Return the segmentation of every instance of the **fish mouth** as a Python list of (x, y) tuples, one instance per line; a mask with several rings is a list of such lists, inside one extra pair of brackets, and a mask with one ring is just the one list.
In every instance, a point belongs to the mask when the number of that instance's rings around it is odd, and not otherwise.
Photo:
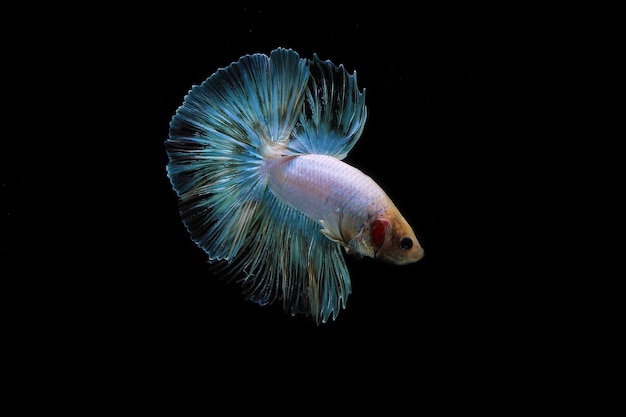
[(410, 262), (411, 263), (417, 262), (417, 261), (421, 260), (424, 256), (424, 249), (420, 246), (419, 245), (418, 249)]

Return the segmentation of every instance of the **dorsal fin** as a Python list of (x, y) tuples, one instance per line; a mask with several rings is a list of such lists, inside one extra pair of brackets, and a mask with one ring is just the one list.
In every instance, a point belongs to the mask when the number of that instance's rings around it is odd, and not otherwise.
[(357, 83), (356, 71), (351, 74), (347, 72), (343, 65), (336, 66), (329, 60), (323, 61), (315, 54), (312, 60), (307, 61), (310, 73), (306, 93), (306, 99), (296, 127), (292, 135), (292, 140), (288, 146), (293, 152), (302, 153), (315, 153), (335, 156), (339, 159), (344, 159), (360, 137), (364, 128), (367, 115), (367, 109), (365, 105), (365, 90), (359, 91)]

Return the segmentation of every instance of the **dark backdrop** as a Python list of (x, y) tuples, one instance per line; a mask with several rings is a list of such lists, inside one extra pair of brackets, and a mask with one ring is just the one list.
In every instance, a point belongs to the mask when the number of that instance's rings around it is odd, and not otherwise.
[[(511, 243), (520, 232), (525, 202), (512, 195), (517, 181), (509, 175), (514, 153), (523, 149), (520, 124), (509, 123), (523, 84), (524, 64), (515, 60), (520, 47), (505, 36), (509, 14), (503, 14), (496, 25), (479, 10), (435, 10), (413, 6), (369, 9), (336, 6), (292, 11), (278, 6), (251, 7), (221, 5), (220, 9), (171, 6), (154, 14), (128, 11), (87, 17), (77, 22), (77, 28), (48, 46), (71, 45), (71, 60), (61, 91), (71, 104), (62, 107), (64, 131), (78, 133), (78, 138), (54, 142), (54, 149), (71, 155), (71, 164), (57, 164), (64, 176), (55, 178), (54, 197), (47, 201), (60, 215), (49, 222), (55, 233), (46, 235), (46, 250), (21, 228), (31, 217), (22, 209), (33, 188), (21, 171), (12, 171), (4, 185), (8, 229), (4, 255), (18, 262), (25, 277), (46, 256), (45, 267), (57, 274), (40, 285), (33, 277), (26, 281), (46, 303), (48, 315), (36, 315), (37, 325), (84, 336), (86, 346), (102, 345), (111, 352), (125, 352), (141, 361), (142, 355), (191, 355), (211, 351), (219, 356), (232, 351), (253, 356), (268, 348), (332, 357), (343, 361), (360, 352), (378, 357), (381, 369), (389, 360), (396, 366), (452, 363), (468, 367), (506, 355), (527, 342), (518, 336), (528, 330), (535, 307), (525, 296), (532, 291), (526, 274), (529, 252), (515, 251)], [(407, 266), (390, 266), (367, 259), (347, 258), (354, 289), (337, 320), (318, 326), (303, 317), (290, 317), (277, 305), (262, 307), (244, 300), (236, 283), (226, 284), (210, 272), (205, 254), (190, 240), (179, 217), (175, 197), (165, 172), (167, 160), (164, 147), (170, 120), (190, 88), (245, 54), (266, 53), (277, 47), (292, 48), (303, 57), (318, 56), (357, 72), (359, 87), (367, 90), (368, 119), (362, 137), (346, 160), (370, 175), (385, 189), (414, 228), (426, 252), (423, 261)], [(511, 215), (511, 206), (523, 209)]]

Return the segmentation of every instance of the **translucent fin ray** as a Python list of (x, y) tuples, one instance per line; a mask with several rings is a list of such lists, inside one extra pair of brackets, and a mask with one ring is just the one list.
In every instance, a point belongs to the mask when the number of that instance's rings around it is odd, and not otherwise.
[(360, 137), (364, 128), (367, 115), (367, 109), (365, 105), (365, 90), (359, 91), (357, 83), (356, 72), (349, 74), (343, 66), (335, 66), (330, 60), (322, 61), (315, 55), (309, 63), (310, 76), (306, 93), (306, 100), (289, 148), (296, 152), (325, 154), (334, 156), (340, 159), (344, 159)]
[[(351, 288), (350, 278), (340, 246), (331, 241), (319, 233), (319, 227), (315, 222), (283, 203), (270, 193), (267, 192), (265, 201), (259, 207), (257, 219), (250, 234), (246, 238), (245, 249), (234, 262), (223, 262), (217, 267), (229, 279), (239, 282), (247, 299), (262, 305), (270, 304), (280, 299), (284, 309), (293, 315), (302, 314), (310, 317), (318, 323), (323, 323), (336, 318), (341, 309), (345, 307)], [(244, 276), (238, 275), (244, 270)]]

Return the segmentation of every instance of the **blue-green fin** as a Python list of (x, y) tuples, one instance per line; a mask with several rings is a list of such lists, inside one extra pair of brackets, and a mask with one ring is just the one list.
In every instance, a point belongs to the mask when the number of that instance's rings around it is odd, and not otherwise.
[(181, 217), (194, 242), (208, 254), (210, 260), (227, 278), (239, 281), (247, 298), (262, 305), (280, 300), (285, 310), (292, 314), (305, 314), (319, 323), (335, 317), (346, 303), (351, 290), (350, 279), (341, 248), (321, 233), (319, 224), (293, 209), (272, 194), (262, 173), (263, 156), (260, 150), (268, 144), (277, 143), (288, 153), (322, 153), (344, 158), (362, 133), (366, 115), (363, 92), (358, 91), (355, 74), (349, 75), (344, 68), (314, 56), (313, 60), (301, 59), (294, 50), (278, 48), (268, 56), (261, 54), (247, 55), (225, 68), (219, 70), (200, 85), (192, 87), (171, 121), (169, 138), (165, 142), (168, 157), (167, 174), (179, 199)]

